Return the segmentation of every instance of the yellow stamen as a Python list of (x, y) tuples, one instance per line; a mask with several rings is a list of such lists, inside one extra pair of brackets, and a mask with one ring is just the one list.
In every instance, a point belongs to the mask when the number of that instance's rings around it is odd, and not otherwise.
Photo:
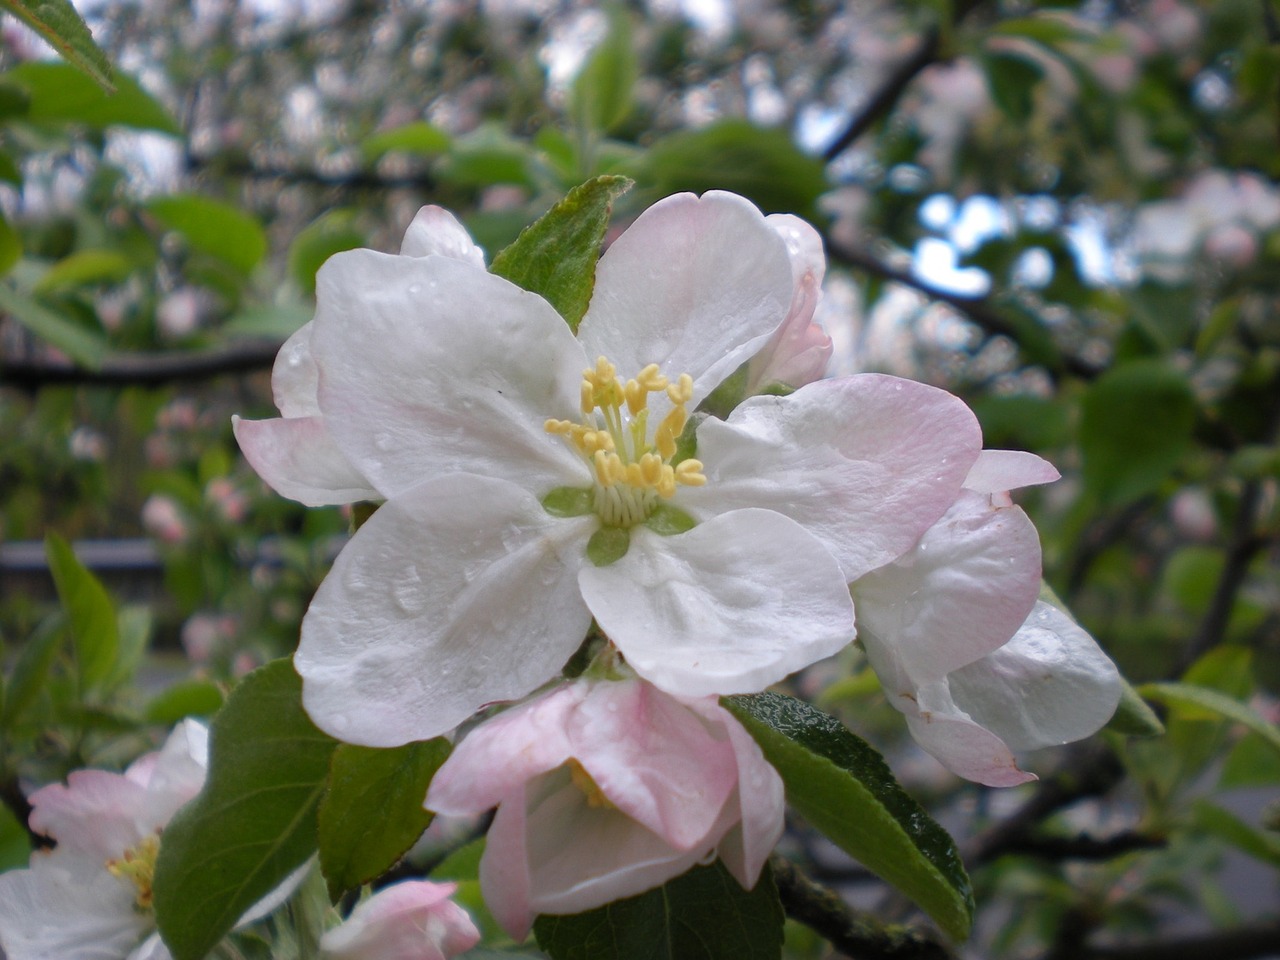
[(569, 758), (568, 766), (572, 783), (577, 788), (585, 795), (588, 807), (596, 809), (616, 809), (615, 805), (611, 802), (587, 771), (575, 758)]
[(156, 860), (159, 849), (159, 835), (153, 834), (144, 838), (135, 846), (126, 850), (121, 857), (108, 860), (105, 864), (107, 870), (113, 875), (131, 883), (136, 887), (135, 906), (139, 911), (150, 911), (153, 907), (153, 882)]

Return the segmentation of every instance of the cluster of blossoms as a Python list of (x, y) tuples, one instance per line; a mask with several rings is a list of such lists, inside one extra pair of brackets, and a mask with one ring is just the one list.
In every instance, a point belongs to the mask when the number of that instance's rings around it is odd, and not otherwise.
[[(523, 937), (537, 913), (574, 913), (649, 889), (717, 855), (745, 887), (752, 886), (782, 829), (783, 785), (748, 734), (715, 698), (759, 691), (860, 638), (891, 699), (923, 746), (960, 775), (999, 786), (1027, 779), (1010, 752), (1087, 736), (1112, 714), (1121, 686), (1112, 663), (1062, 612), (1039, 602), (1040, 548), (1034, 528), (1006, 491), (1058, 477), (1050, 465), (1030, 454), (982, 450), (979, 424), (961, 400), (930, 386), (877, 374), (820, 380), (831, 345), (812, 320), (825, 264), (817, 232), (793, 216), (767, 216), (732, 193), (672, 196), (645, 211), (600, 257), (591, 303), (575, 334), (546, 300), (486, 271), (483, 254), (451, 214), (426, 206), (409, 227), (399, 256), (358, 249), (333, 256), (317, 274), (317, 315), (282, 348), (272, 378), (279, 419), (235, 422), (237, 440), (257, 472), (278, 492), (313, 506), (374, 499), (382, 504), (345, 547), (306, 613), (294, 663), (303, 680), (303, 704), (318, 726), (343, 741), (384, 748), (447, 734), (486, 706), (539, 694), (473, 727), (435, 778), (425, 804), (440, 813), (472, 813), (498, 807), (480, 873), (494, 915), (514, 937)], [(794, 393), (749, 396), (723, 420), (697, 411), (702, 400), (743, 366), (752, 391), (781, 381)], [(605, 650), (581, 678), (561, 677), (595, 622)]]

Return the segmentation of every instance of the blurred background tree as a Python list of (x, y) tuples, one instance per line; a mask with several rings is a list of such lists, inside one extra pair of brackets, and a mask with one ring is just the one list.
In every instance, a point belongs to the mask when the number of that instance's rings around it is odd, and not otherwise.
[[(456, 211), (491, 257), (571, 186), (602, 172), (637, 180), (614, 214), (618, 225), (658, 197), (679, 190), (734, 189), (770, 212), (799, 213), (824, 232), (830, 264), (820, 316), (836, 344), (832, 373), (881, 370), (946, 386), (972, 403), (991, 446), (1033, 450), (1057, 464), (1065, 479), (1024, 499), (1043, 536), (1046, 579), (1136, 684), (1179, 681), (1188, 686), (1141, 688), (1166, 713), (1167, 736), (1135, 739), (1134, 713), (1094, 740), (1033, 763), (1041, 784), (999, 794), (953, 780), (911, 747), (856, 652), (800, 677), (801, 688), (892, 755), (899, 775), (963, 841), (981, 905), (973, 957), (1279, 957), (1280, 569), (1280, 445), (1280, 15), (1271, 0), (954, 0), (814, 2), (655, 0), (607, 6), (551, 0), (429, 0), (385, 5), (354, 0), (140, 0), (81, 6), (114, 71), (112, 95), (10, 17), (0, 21), (0, 621), (8, 676), (0, 718), (3, 863), (26, 862), (21, 785), (132, 755), (155, 725), (215, 710), (230, 679), (293, 648), (304, 607), (350, 525), (340, 510), (307, 511), (266, 491), (234, 449), (228, 417), (270, 415), (268, 369), (280, 342), (311, 315), (315, 271), (329, 254), (358, 245), (391, 250), (415, 210), (428, 201)], [(797, 823), (785, 852), (882, 920), (909, 915), (874, 879), (829, 854)], [(122, 604), (96, 605), (130, 667), (117, 675), (94, 674), (83, 595), (96, 582), (64, 554), (39, 543), (50, 532), (68, 540)], [(817, 958), (830, 948), (794, 926), (787, 951)]]

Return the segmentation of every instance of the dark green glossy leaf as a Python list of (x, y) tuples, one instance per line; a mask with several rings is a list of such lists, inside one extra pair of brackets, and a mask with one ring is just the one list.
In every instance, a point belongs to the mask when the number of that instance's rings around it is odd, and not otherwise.
[(262, 260), (267, 250), (267, 235), (258, 220), (229, 204), (207, 197), (191, 194), (161, 197), (148, 203), (149, 212), (166, 227), (183, 235), (192, 249), (208, 254), (247, 274)]
[(1167, 478), (1189, 447), (1197, 410), (1194, 395), (1184, 375), (1163, 361), (1153, 359), (1130, 362), (1112, 369), (1091, 385), (1082, 402), (1080, 437), (1085, 484), (1107, 505), (1128, 502), (1154, 490)]
[(119, 634), (116, 610), (103, 585), (78, 559), (69, 545), (55, 534), (49, 534), (45, 541), (47, 559), (61, 601), (69, 620), (82, 689), (88, 689), (102, 684), (114, 671), (119, 653)]
[(709, 866), (697, 867), (654, 890), (583, 913), (569, 916), (540, 915), (533, 926), (538, 945), (555, 960), (777, 960), (781, 955), (784, 916), (770, 871), (766, 867), (754, 889), (746, 892), (718, 860)]
[(784, 129), (757, 127), (742, 119), (726, 119), (697, 130), (676, 133), (657, 141), (640, 162), (639, 180), (652, 182), (662, 194), (689, 190), (699, 193), (714, 189), (730, 190), (751, 199), (766, 212), (794, 213), (812, 219), (816, 212), (817, 197), (828, 189), (823, 162), (800, 151)]
[(632, 182), (624, 177), (602, 175), (575, 188), (537, 221), (522, 232), (517, 240), (494, 258), (491, 271), (541, 296), (557, 309), (574, 332), (585, 313), (594, 288), (596, 264), (614, 202), (631, 187)]
[(438, 738), (385, 750), (340, 743), (332, 756), (328, 789), (319, 809), (319, 856), (331, 898), (375, 879), (396, 863), (427, 828), (433, 816), (422, 805), (431, 780), (452, 749), (445, 738)]
[(97, 128), (119, 125), (180, 135), (180, 128), (169, 112), (131, 77), (122, 73), (115, 74), (115, 91), (109, 94), (78, 69), (67, 64), (35, 61), (29, 61), (7, 72), (2, 80), (17, 84), (26, 90), (30, 98), (26, 118), (35, 121), (82, 123)]
[(833, 718), (807, 703), (774, 693), (727, 698), (723, 703), (746, 727), (785, 782), (788, 803), (842, 849), (911, 898), (954, 939), (967, 937), (974, 907), (970, 884), (952, 838), (903, 790), (880, 755)]
[(241, 917), (316, 852), (317, 813), (336, 742), (318, 730), (301, 708), (301, 682), (288, 659), (280, 659), (255, 671), (240, 682), (212, 723), (209, 774), (204, 789), (166, 827), (156, 867), (154, 893), (157, 924), (175, 960), (201, 960)]
[(18, 18), (36, 32), (68, 61), (108, 92), (115, 90), (111, 66), (105, 55), (97, 46), (88, 27), (69, 0), (0, 0), (0, 6)]

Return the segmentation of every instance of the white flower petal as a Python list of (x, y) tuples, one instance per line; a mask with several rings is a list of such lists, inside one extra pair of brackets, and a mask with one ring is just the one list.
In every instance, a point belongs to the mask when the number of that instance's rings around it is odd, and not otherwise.
[(798, 520), (838, 558), (849, 582), (903, 554), (952, 503), (980, 448), (982, 439), (976, 419), (961, 400), (937, 388), (889, 376), (865, 374), (813, 383), (786, 397), (754, 397), (740, 404), (726, 422), (708, 418), (697, 428), (698, 453), (708, 480), (704, 487), (680, 489), (680, 504), (703, 518), (746, 507), (764, 507)]
[(896, 670), (904, 671), (913, 686), (935, 680), (990, 653), (1014, 635), (1037, 600), (1042, 567), (1038, 537), (1033, 524), (1018, 507), (993, 508), (984, 496), (966, 491), (907, 555), (857, 580), (851, 588), (857, 606), (859, 632), (878, 675), (885, 684)]
[(569, 520), (550, 517), (530, 493), (503, 480), (453, 474), (423, 484), (380, 507), (344, 548), (306, 613), (294, 663), (303, 680), (303, 702), (315, 724), (345, 742), (388, 747), (447, 732), (486, 703), (522, 696), (557, 673), (585, 635), (591, 617), (578, 594), (575, 575), (594, 516)]
[(968, 780), (994, 787), (1008, 787), (1038, 779), (1035, 775), (1021, 770), (1009, 749), (997, 736), (961, 714), (923, 713), (919, 715), (908, 714), (906, 719), (914, 739), (928, 752), (954, 773)]
[(311, 348), (320, 372), (319, 398), (328, 430), (354, 465), (388, 498), (442, 473), (465, 472), (507, 479), (540, 493), (561, 485), (586, 482), (587, 468), (564, 441), (544, 432), (546, 418), (578, 418), (584, 354), (564, 322), (547, 302), (465, 262), (443, 257), (407, 258), (356, 249), (332, 256), (317, 274), (317, 312)]
[(56, 851), (34, 853), (29, 870), (15, 870), (0, 875), (0, 944), (9, 960), (121, 960), (142, 940), (150, 925), (148, 917), (134, 909), (135, 888), (107, 872), (100, 861)]
[(853, 609), (842, 573), (833, 557), (797, 523), (777, 513), (761, 510), (745, 510), (717, 517), (683, 534), (663, 538), (642, 527), (633, 528), (628, 554), (608, 567), (583, 566), (579, 575), (583, 596), (603, 631), (614, 641), (636, 672), (669, 694), (690, 697), (758, 691), (800, 668), (839, 650), (853, 638)]
[(328, 960), (443, 960), (468, 950), (480, 940), (480, 934), (468, 914), (450, 899), (457, 884), (407, 880), (383, 888), (368, 899), (358, 903), (344, 923), (324, 933), (320, 943), (322, 955)]
[(121, 856), (124, 851), (138, 843), (151, 828), (146, 815), (146, 788), (118, 773), (91, 769), (71, 771), (66, 784), (54, 783), (35, 791), (30, 798), (32, 809), (29, 823), (32, 829), (56, 840), (59, 849), (84, 856), (100, 863)]
[(309, 506), (341, 504), (364, 500), (380, 500), (381, 496), (351, 463), (334, 442), (321, 416), (311, 416), (251, 421), (232, 416), (233, 431), (243, 454), (260, 477), (279, 494)]
[(147, 767), (145, 816), (143, 827), (147, 832), (165, 826), (176, 812), (199, 793), (206, 779), (208, 760), (208, 729), (198, 721), (187, 719), (178, 724), (170, 734), (161, 750), (132, 765), (126, 773), (126, 777), (132, 777), (141, 763), (145, 762)]
[(309, 321), (292, 334), (285, 342), (277, 354), (273, 367), (272, 378), (273, 399), (282, 416), (291, 418), (313, 416), (319, 413), (317, 401), (318, 372), (311, 354), (311, 339), (314, 321)]
[(1060, 473), (1052, 464), (1036, 455), (1025, 451), (1007, 450), (982, 450), (964, 482), (964, 488), (983, 494), (997, 494), (1028, 486), (1054, 482), (1060, 478)]
[(950, 686), (955, 702), (979, 723), (995, 732), (1014, 750), (1028, 750), (1075, 741), (1093, 734), (1110, 719), (1119, 701), (1122, 685), (1115, 665), (1090, 636), (1064, 612), (1041, 600), (1016, 635), (998, 650), (950, 675)]
[(158, 933), (151, 933), (136, 949), (129, 953), (127, 960), (171, 960), (172, 955), (161, 939)]
[(427, 205), (419, 209), (406, 231), (400, 251), (401, 256), (420, 257), (439, 255), (466, 262), (483, 269), (485, 265), (483, 252), (474, 242), (466, 230), (453, 215), (439, 206)]
[[(598, 263), (594, 295), (578, 332), (586, 354), (593, 362), (598, 354), (610, 358), (623, 376), (632, 376), (648, 363), (657, 363), (668, 377), (689, 373), (696, 383), (690, 409), (761, 348), (786, 317), (792, 297), (791, 265), (784, 242), (752, 203), (731, 193), (709, 192), (700, 198), (688, 193), (667, 197), (647, 209), (607, 250)], [(661, 394), (653, 399), (655, 421), (665, 411)]]

